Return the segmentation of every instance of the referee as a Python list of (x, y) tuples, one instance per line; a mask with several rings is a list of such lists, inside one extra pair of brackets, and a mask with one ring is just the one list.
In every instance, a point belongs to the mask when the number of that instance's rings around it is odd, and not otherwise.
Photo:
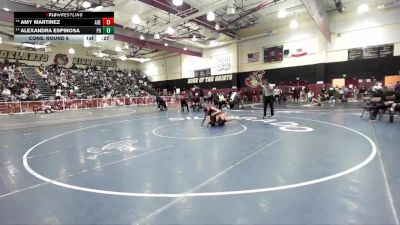
[(269, 104), (271, 112), (271, 116), (270, 117), (274, 116), (274, 111), (273, 107), (274, 99), (273, 92), (273, 88), (271, 84), (269, 84), (267, 80), (264, 80), (262, 87), (263, 102), (264, 110), (264, 114), (263, 119), (267, 118), (266, 117), (267, 104)]

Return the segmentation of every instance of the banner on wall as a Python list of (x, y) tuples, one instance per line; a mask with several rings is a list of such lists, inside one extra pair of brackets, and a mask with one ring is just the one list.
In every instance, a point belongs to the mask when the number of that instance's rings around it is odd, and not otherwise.
[(306, 50), (305, 52), (304, 50), (300, 48), (301, 49), (297, 49), (296, 52), (291, 54), (291, 57), (300, 57), (304, 56), (308, 54)]
[(216, 60), (216, 70), (219, 71), (225, 71), (229, 70), (231, 65), (230, 64), (230, 57), (228, 56), (224, 57), (218, 57)]
[(228, 81), (232, 81), (232, 74), (228, 74), (230, 75), (223, 75), (211, 76), (205, 77), (191, 78), (187, 79), (187, 84), (195, 84), (208, 83), (215, 82)]
[(283, 54), (285, 58), (294, 57), (300, 57), (318, 53), (318, 39), (314, 38), (309, 38), (311, 39), (306, 39), (288, 43), (285, 44)]
[(47, 54), (42, 54), (27, 52), (20, 52), (14, 51), (0, 50), (0, 58), (3, 59), (12, 60), (27, 61), (46, 62), (48, 61), (49, 57)]
[(253, 88), (255, 88), (262, 85), (262, 81), (265, 77), (265, 71), (263, 70), (259, 70), (261, 71), (256, 71), (252, 72), (245, 78), (245, 82), (246, 86)]
[(283, 60), (283, 45), (278, 45), (280, 46), (268, 47), (269, 48), (264, 47), (264, 62), (278, 62)]
[(249, 53), (247, 56), (247, 62), (249, 63), (258, 62), (260, 57), (259, 55), (261, 54), (258, 52), (254, 52), (256, 53)]
[(201, 77), (210, 76), (211, 74), (211, 69), (209, 68), (205, 69), (197, 70), (194, 70), (194, 77)]
[(116, 59), (108, 60), (100, 60), (94, 59), (82, 58), (74, 57), (72, 63), (73, 64), (77, 65), (92, 66), (108, 67), (117, 68), (117, 61)]

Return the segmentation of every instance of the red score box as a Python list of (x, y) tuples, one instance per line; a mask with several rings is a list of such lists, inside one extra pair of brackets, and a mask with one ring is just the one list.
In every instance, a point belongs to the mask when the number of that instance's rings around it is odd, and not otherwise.
[(102, 26), (114, 26), (114, 18), (103, 18), (103, 22)]

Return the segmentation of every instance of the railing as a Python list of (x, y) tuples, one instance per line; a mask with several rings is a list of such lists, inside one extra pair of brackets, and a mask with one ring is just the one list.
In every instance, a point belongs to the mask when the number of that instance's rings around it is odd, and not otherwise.
[[(51, 106), (53, 110), (61, 110), (59, 111), (68, 110), (80, 109), (101, 108), (121, 106), (127, 106), (150, 105), (155, 104), (155, 97), (151, 96), (146, 97), (117, 98), (97, 99), (82, 99), (60, 100), (53, 100), (33, 101), (11, 102), (0, 102), (0, 114), (28, 113), (34, 112), (34, 109), (39, 109), (45, 104)], [(178, 101), (178, 98), (171, 96), (161, 96), (166, 102), (170, 103), (174, 103)]]

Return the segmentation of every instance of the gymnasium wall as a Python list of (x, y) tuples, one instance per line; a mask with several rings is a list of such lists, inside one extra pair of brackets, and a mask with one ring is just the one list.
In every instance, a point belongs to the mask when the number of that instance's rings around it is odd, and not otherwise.
[(204, 69), (211, 68), (211, 75), (218, 75), (223, 74), (234, 73), (238, 72), (237, 67), (237, 43), (233, 43), (218, 48), (214, 48), (208, 49), (203, 52), (203, 56), (202, 58), (191, 56), (186, 55), (182, 55), (182, 78), (187, 78), (194, 77), (194, 70)]
[[(319, 81), (326, 83), (331, 83), (334, 78), (343, 78), (343, 74), (346, 74), (346, 79), (371, 79), (375, 78), (376, 80), (383, 81), (386, 75), (391, 75), (398, 74), (400, 67), (400, 56), (396, 56), (391, 58), (381, 59), (372, 59), (349, 61), (316, 64), (282, 68), (278, 68), (266, 70), (259, 70), (258, 73), (262, 73), (265, 72), (266, 76), (271, 83), (279, 84), (284, 83), (295, 82), (297, 77), (302, 81), (306, 81), (309, 83), (314, 84)], [(187, 78), (165, 81), (154, 82), (153, 86), (157, 88), (172, 90), (174, 87), (184, 89), (192, 88), (195, 85), (205, 88), (231, 88), (234, 86), (241, 88), (247, 87), (246, 80), (254, 78), (255, 71), (232, 74), (232, 80), (229, 80), (221, 82), (190, 83), (191, 78)]]
[[(235, 73), (242, 73), (260, 70), (266, 70), (272, 77), (275, 69), (284, 69), (280, 72), (276, 72), (278, 78), (284, 80), (289, 79), (293, 80), (297, 71), (302, 68), (313, 67), (312, 72), (300, 72), (305, 77), (313, 76), (311, 80), (323, 80), (335, 76), (339, 73), (358, 73), (362, 70), (362, 74), (378, 74), (387, 71), (394, 71), (399, 72), (400, 68), (397, 68), (397, 64), (389, 65), (378, 59), (368, 60), (364, 62), (349, 62), (351, 64), (331, 64), (341, 68), (340, 70), (333, 68), (327, 64), (342, 62), (347, 62), (348, 49), (384, 44), (394, 44), (394, 56), (400, 56), (400, 8), (381, 10), (376, 10), (362, 16), (356, 13), (348, 13), (340, 14), (333, 12), (329, 15), (332, 34), (331, 43), (327, 42), (313, 22), (309, 19), (301, 22), (299, 27), (295, 30), (289, 29), (287, 25), (276, 28), (276, 34), (265, 34), (242, 39), (223, 46), (203, 50), (203, 58), (183, 55), (175, 56), (181, 59), (179, 64), (168, 66), (181, 70), (181, 75), (176, 71), (171, 73), (158, 67), (166, 66), (159, 63), (159, 59), (153, 62), (149, 62), (144, 65), (147, 69), (151, 65), (153, 71), (160, 71), (155, 80), (159, 81), (168, 79), (189, 78), (194, 77), (194, 70), (211, 68), (211, 75)], [(300, 57), (285, 57), (282, 62), (263, 63), (263, 47), (272, 47), (270, 46), (282, 45), (292, 53), (296, 53), (299, 48), (308, 55)], [(224, 71), (218, 70), (219, 58), (229, 57), (229, 70)], [(259, 62), (248, 62), (248, 54), (259, 52)], [(350, 66), (354, 63), (358, 66)]]
[[(305, 65), (320, 63), (324, 62), (326, 41), (312, 22), (303, 23), (295, 30), (284, 28), (286, 29), (277, 30), (277, 34), (270, 36), (261, 37), (254, 39), (245, 40), (240, 42), (238, 50), (238, 57), (240, 61), (239, 66), (239, 71), (242, 72), (258, 70), (264, 70)], [(300, 57), (284, 57), (283, 61), (270, 63), (263, 63), (263, 47), (271, 47), (283, 44), (283, 48), (289, 50), (289, 54), (297, 53), (297, 49), (302, 49), (302, 52), (307, 52), (307, 55)], [(260, 57), (259, 62), (248, 62), (248, 53), (259, 53)]]
[(143, 63), (140, 66), (141, 70), (148, 76), (149, 76), (152, 81), (169, 80), (180, 79), (182, 76), (181, 65), (182, 55), (174, 54), (162, 58)]
[(186, 55), (178, 55), (176, 54), (170, 55), (141, 64), (141, 70), (154, 81), (170, 80), (184, 78), (189, 78), (194, 77), (194, 70), (211, 69), (211, 74), (214, 75), (233, 73), (237, 73), (237, 59), (236, 55), (237, 44), (233, 43), (219, 48), (208, 49), (203, 52), (203, 57), (198, 57)]

